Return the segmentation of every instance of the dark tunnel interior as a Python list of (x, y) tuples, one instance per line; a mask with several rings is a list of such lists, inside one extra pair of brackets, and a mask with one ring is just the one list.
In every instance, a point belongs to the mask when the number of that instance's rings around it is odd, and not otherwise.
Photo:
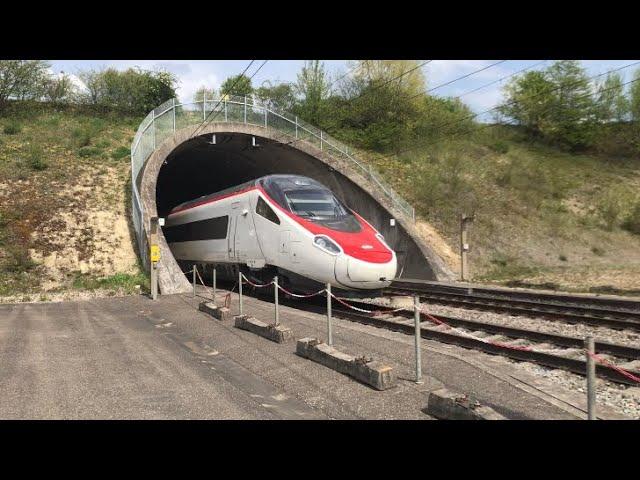
[(415, 243), (399, 224), (390, 225), (391, 216), (374, 199), (369, 193), (323, 162), (291, 146), (261, 137), (255, 137), (255, 147), (251, 135), (235, 133), (216, 133), (214, 145), (212, 135), (200, 136), (182, 144), (171, 153), (160, 170), (157, 182), (156, 199), (159, 217), (166, 217), (171, 209), (182, 202), (215, 192), (268, 174), (283, 173), (304, 175), (315, 179), (327, 186), (351, 208), (361, 215), (382, 233), (389, 244), (396, 251), (398, 258), (398, 277), (409, 278), (436, 279), (435, 274)]

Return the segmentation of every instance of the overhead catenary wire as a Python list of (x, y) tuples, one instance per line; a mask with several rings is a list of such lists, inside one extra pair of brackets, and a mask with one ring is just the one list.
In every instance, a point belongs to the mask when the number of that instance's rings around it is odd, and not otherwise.
[(472, 89), (454, 97), (455, 98), (459, 99), (467, 95), (474, 93), (483, 89), (487, 87), (503, 81), (507, 79), (532, 69), (538, 66), (548, 62), (550, 60), (544, 60), (524, 68), (505, 76), (476, 88)]
[(432, 92), (445, 86), (447, 86), (474, 75), (503, 63), (507, 60), (501, 60), (479, 69), (446, 82), (426, 90), (425, 92), (421, 92), (408, 98), (412, 99), (424, 94)]
[[(466, 116), (464, 118), (453, 121), (445, 122), (436, 126), (435, 129), (439, 129), (467, 121), (496, 110), (502, 107), (519, 103), (517, 100), (512, 100), (503, 104), (495, 106), (478, 113), (473, 113)], [(640, 60), (614, 69), (586, 78), (590, 81), (608, 74), (616, 72), (640, 64)], [(429, 142), (424, 142), (416, 146), (390, 154), (381, 156), (376, 159), (382, 160), (406, 153), (429, 144)], [(562, 85), (527, 97), (527, 100), (533, 99), (545, 94), (549, 94), (567, 87), (567, 85)], [(640, 78), (622, 84), (622, 87), (640, 80)], [(568, 85), (571, 86), (578, 85), (583, 80), (579, 80)], [(585, 98), (593, 93), (589, 91), (589, 95), (584, 95)]]

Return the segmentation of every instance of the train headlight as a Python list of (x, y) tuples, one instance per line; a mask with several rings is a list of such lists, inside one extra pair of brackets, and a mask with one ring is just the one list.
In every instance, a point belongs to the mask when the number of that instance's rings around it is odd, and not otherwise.
[(314, 237), (313, 244), (322, 250), (333, 255), (338, 255), (341, 251), (340, 247), (332, 240), (328, 237), (323, 235), (318, 236)]

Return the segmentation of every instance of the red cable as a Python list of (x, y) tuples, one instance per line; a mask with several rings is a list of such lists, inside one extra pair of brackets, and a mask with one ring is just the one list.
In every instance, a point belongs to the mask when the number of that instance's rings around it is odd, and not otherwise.
[(610, 362), (599, 356), (594, 353), (592, 353), (587, 350), (585, 350), (587, 354), (602, 364), (612, 369), (617, 371), (624, 376), (640, 384), (640, 378), (634, 375), (628, 371)]

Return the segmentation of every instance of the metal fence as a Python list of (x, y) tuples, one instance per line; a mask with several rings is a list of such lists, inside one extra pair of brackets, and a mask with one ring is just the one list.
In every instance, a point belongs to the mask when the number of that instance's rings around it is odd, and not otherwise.
[(142, 255), (143, 249), (142, 234), (145, 224), (136, 180), (147, 159), (157, 147), (177, 130), (191, 126), (195, 129), (206, 120), (214, 122), (233, 122), (249, 124), (271, 128), (282, 133), (282, 138), (289, 137), (298, 141), (304, 141), (336, 157), (347, 161), (380, 188), (383, 192), (406, 218), (415, 221), (415, 209), (396, 193), (390, 186), (386, 185), (372, 167), (365, 165), (354, 157), (348, 147), (317, 128), (254, 97), (225, 96), (211, 99), (205, 97), (202, 102), (181, 103), (175, 98), (163, 103), (148, 114), (141, 123), (133, 140), (131, 150), (133, 223), (138, 237), (138, 245)]

